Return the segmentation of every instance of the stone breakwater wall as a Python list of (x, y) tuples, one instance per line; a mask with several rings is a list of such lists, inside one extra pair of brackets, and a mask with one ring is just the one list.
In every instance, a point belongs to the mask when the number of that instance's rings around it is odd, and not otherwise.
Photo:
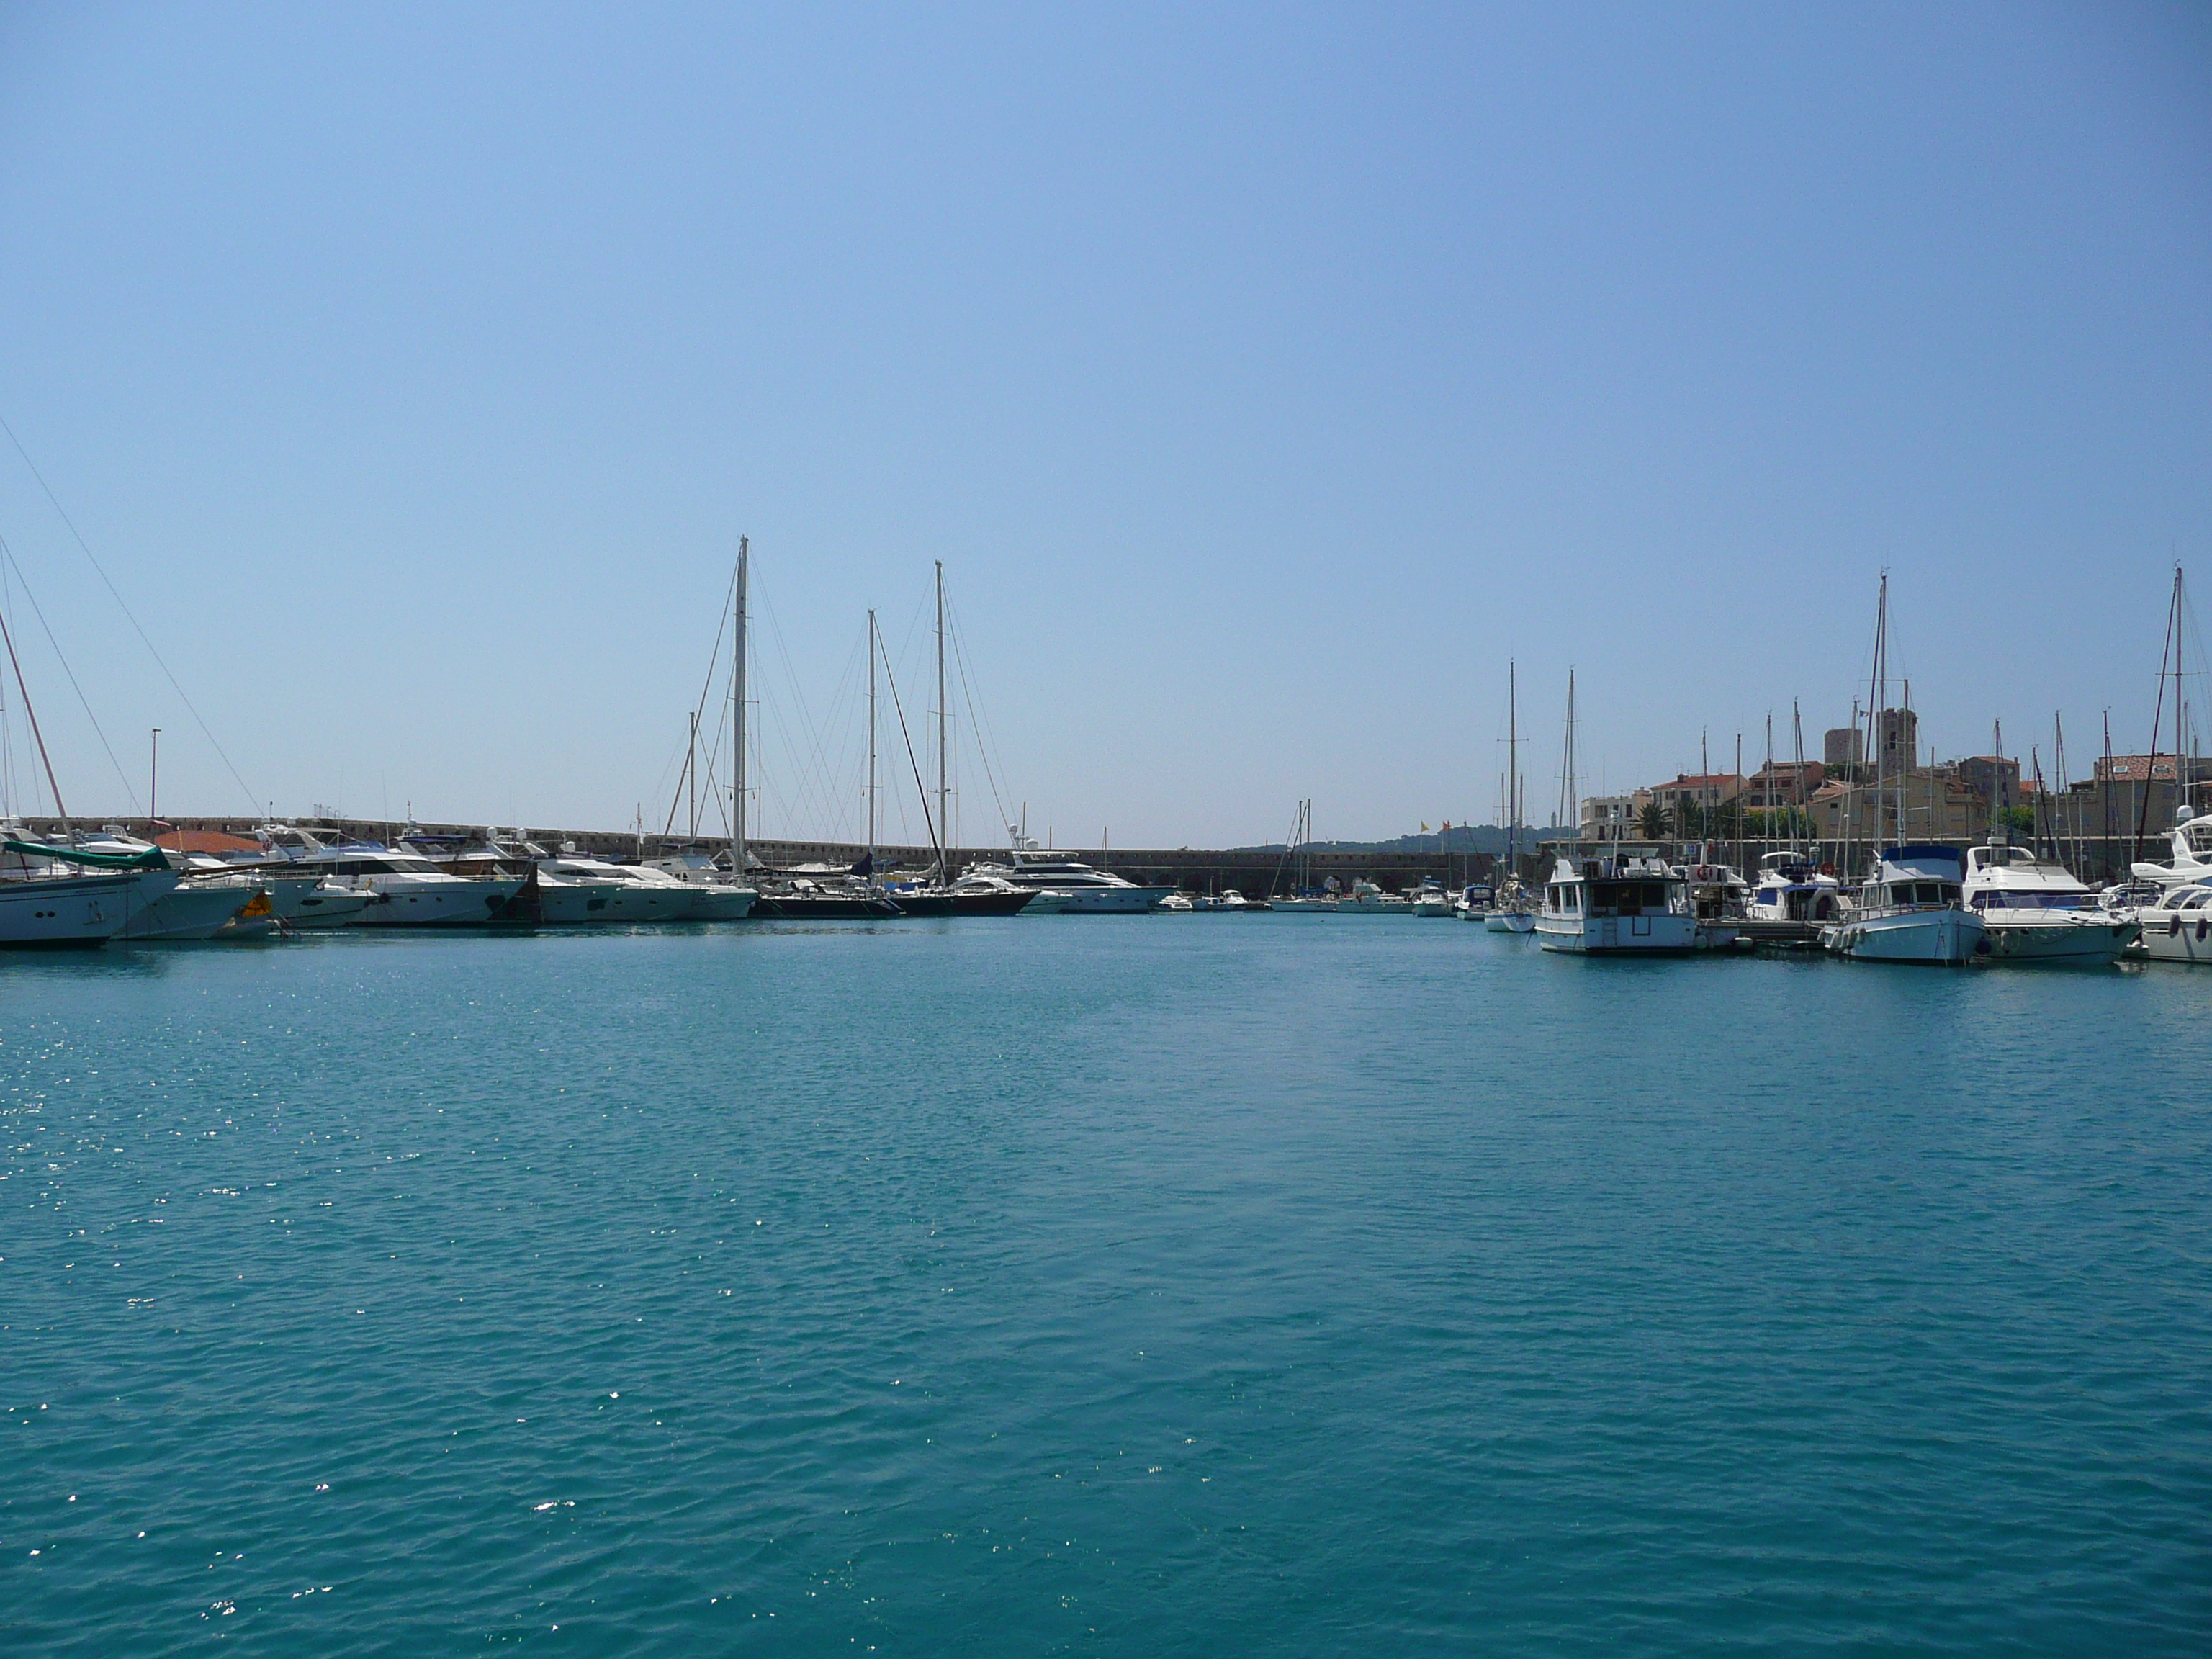
[[(1488, 854), (1313, 850), (1295, 865), (1280, 848), (1203, 849), (1066, 848), (1053, 850), (1144, 885), (1175, 885), (1194, 894), (1234, 888), (1254, 897), (1290, 890), (1300, 864), (1317, 887), (1332, 875), (1345, 888), (1361, 878), (1393, 891), (1432, 877), (1449, 886), (1491, 878), (1497, 861)], [(645, 833), (520, 826), (522, 836), (553, 851), (570, 846), (579, 852), (626, 860), (657, 857), (684, 846), (685, 839)], [(848, 868), (863, 856), (866, 848), (851, 842), (759, 840), (748, 843), (756, 862), (777, 870), (810, 864)], [(295, 818), (285, 820), (324, 839), (394, 842), (410, 825), (381, 820)], [(937, 855), (932, 848), (884, 845), (878, 848), (879, 869), (933, 872)], [(179, 817), (162, 819), (161, 828), (252, 836), (252, 821), (231, 817)], [(955, 874), (974, 863), (1004, 860), (1004, 847), (951, 848), (947, 860)], [(72, 819), (76, 829), (94, 830), (115, 823), (134, 836), (149, 838), (155, 827), (143, 818)], [(484, 825), (417, 822), (411, 827), (434, 835), (477, 835)], [(32, 836), (58, 834), (64, 828), (58, 819), (26, 820)]]

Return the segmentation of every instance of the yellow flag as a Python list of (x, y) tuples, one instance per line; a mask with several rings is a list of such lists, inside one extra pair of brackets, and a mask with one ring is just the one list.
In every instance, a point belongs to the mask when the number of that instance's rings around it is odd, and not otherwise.
[(1429, 832), (1429, 827), (1425, 822), (1420, 823), (1420, 831), (1425, 834)]

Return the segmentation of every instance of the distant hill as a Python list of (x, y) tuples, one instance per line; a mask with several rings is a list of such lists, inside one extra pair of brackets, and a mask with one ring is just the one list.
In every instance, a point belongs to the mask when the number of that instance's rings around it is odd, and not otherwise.
[[(1381, 841), (1318, 841), (1309, 844), (1313, 851), (1400, 853), (1481, 853), (1497, 855), (1505, 852), (1507, 830), (1502, 825), (1455, 825), (1448, 831), (1407, 835)], [(1284, 852), (1284, 843), (1270, 842), (1256, 847), (1231, 849), (1242, 852)], [(1524, 824), (1521, 832), (1524, 848), (1532, 848), (1540, 832)]]

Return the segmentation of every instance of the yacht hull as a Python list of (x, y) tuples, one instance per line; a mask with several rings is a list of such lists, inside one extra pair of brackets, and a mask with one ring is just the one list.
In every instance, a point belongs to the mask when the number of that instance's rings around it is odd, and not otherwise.
[(1990, 960), (1998, 962), (2106, 964), (2115, 962), (2138, 930), (2136, 923), (2094, 917), (2061, 921), (2037, 920), (2016, 923), (1984, 918)]
[(149, 897), (134, 894), (134, 903), (116, 938), (128, 943), (194, 942), (210, 939), (237, 917), (260, 892), (259, 886), (195, 887), (179, 884)]
[(349, 925), (361, 918), (372, 896), (348, 888), (312, 881), (279, 879), (270, 884), (277, 916), (287, 928), (325, 930)]
[(961, 916), (1003, 916), (1020, 914), (1036, 896), (1025, 890), (1004, 891), (919, 893), (890, 895), (902, 913), (908, 916), (924, 918)]
[(540, 882), (538, 890), (538, 921), (543, 925), (556, 926), (593, 925), (629, 919), (611, 913), (621, 889), (612, 884), (558, 885)]
[(882, 896), (828, 895), (797, 895), (773, 896), (763, 894), (754, 900), (748, 913), (752, 919), (797, 921), (829, 920), (878, 920), (896, 917), (902, 914), (895, 902)]
[(501, 913), (523, 885), (521, 879), (482, 879), (451, 878), (436, 882), (380, 884), (379, 878), (371, 878), (375, 898), (362, 911), (358, 925), (373, 927), (465, 927), (486, 926), (501, 919)]
[(118, 931), (130, 908), (132, 888), (140, 878), (131, 874), (110, 874), (43, 880), (0, 882), (0, 948), (30, 949), (98, 948)]
[(1825, 931), (1822, 940), (1830, 951), (1850, 959), (1914, 964), (1957, 966), (1970, 962), (1984, 942), (1985, 925), (1978, 915), (1956, 908), (1906, 912), (1893, 915), (1855, 917)]
[(2188, 963), (2212, 963), (2212, 916), (2202, 912), (2172, 915), (2160, 917), (2146, 911), (2139, 942), (2143, 953), (2155, 960)]
[(696, 921), (721, 921), (745, 920), (750, 914), (758, 896), (751, 889), (732, 888), (694, 888), (693, 892), (693, 908), (690, 919)]
[(1641, 916), (1588, 917), (1542, 915), (1534, 919), (1534, 928), (1545, 951), (1597, 956), (1689, 955), (1711, 947), (1695, 917), (1669, 913)]
[(1532, 912), (1515, 910), (1494, 910), (1481, 917), (1486, 929), (1491, 932), (1511, 933), (1527, 933), (1535, 931), (1537, 919)]
[(1134, 914), (1150, 912), (1164, 899), (1178, 890), (1171, 885), (1149, 886), (1123, 886), (1039, 890), (1018, 913), (1024, 915), (1064, 915)]

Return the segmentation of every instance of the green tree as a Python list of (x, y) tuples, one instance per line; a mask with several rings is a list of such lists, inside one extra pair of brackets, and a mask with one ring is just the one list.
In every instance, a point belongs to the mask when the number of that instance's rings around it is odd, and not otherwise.
[(1662, 842), (1668, 838), (1673, 830), (1668, 811), (1656, 800), (1645, 803), (1639, 813), (1638, 826), (1644, 839), (1653, 842)]

